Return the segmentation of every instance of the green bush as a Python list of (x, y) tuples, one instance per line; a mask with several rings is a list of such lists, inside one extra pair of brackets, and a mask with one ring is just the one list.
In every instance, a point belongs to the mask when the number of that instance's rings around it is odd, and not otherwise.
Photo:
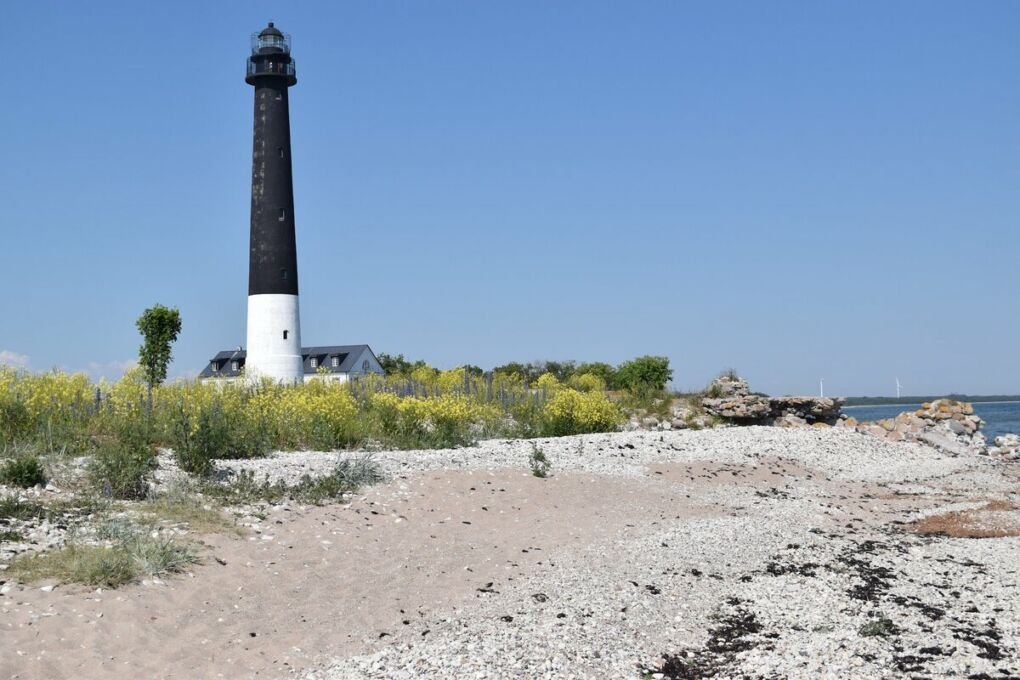
[(125, 419), (121, 424), (115, 437), (108, 439), (100, 444), (89, 467), (88, 475), (94, 489), (104, 497), (122, 499), (141, 499), (146, 497), (148, 490), (148, 482), (156, 463), (154, 449), (151, 438), (152, 432), (148, 419), (141, 415), (137, 415)]
[(34, 456), (19, 456), (0, 465), (0, 483), (21, 488), (29, 488), (39, 485), (46, 485), (47, 479), (43, 467), (38, 458)]
[(664, 390), (666, 385), (672, 377), (672, 370), (669, 366), (669, 358), (664, 356), (643, 356), (623, 363), (618, 367), (615, 377), (615, 383), (633, 393), (640, 393)]
[(31, 420), (28, 410), (22, 401), (12, 398), (4, 398), (0, 393), (0, 444), (12, 443), (28, 436), (31, 430)]

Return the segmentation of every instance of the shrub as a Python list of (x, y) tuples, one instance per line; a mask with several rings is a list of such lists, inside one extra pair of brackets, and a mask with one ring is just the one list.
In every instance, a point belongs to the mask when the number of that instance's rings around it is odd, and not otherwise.
[(7, 395), (0, 394), (0, 443), (11, 443), (28, 436), (30, 429), (30, 420), (28, 410), (23, 402)]
[(43, 467), (37, 457), (31, 456), (19, 456), (0, 465), (0, 483), (23, 488), (29, 488), (38, 485), (46, 485), (47, 479)]
[(542, 411), (542, 433), (548, 436), (561, 436), (586, 433), (611, 431), (616, 429), (622, 419), (622, 415), (617, 407), (602, 393), (581, 393), (568, 388), (557, 392), (544, 407)]
[(105, 441), (98, 448), (89, 467), (88, 475), (94, 489), (105, 497), (121, 499), (142, 499), (147, 495), (149, 478), (155, 466), (154, 450), (151, 441), (151, 429), (144, 415), (137, 414), (123, 420), (116, 436)]
[(560, 386), (560, 381), (552, 372), (546, 372), (539, 376), (535, 382), (534, 387), (545, 390), (552, 391), (558, 389)]
[(622, 363), (617, 369), (615, 379), (617, 384), (634, 393), (664, 390), (666, 385), (672, 377), (672, 371), (669, 366), (669, 358), (664, 356), (644, 356)]
[(602, 378), (594, 374), (585, 373), (572, 375), (567, 384), (572, 388), (582, 392), (603, 392), (606, 388), (606, 383)]
[(529, 457), (529, 464), (533, 476), (540, 478), (547, 478), (551, 465), (542, 448), (532, 442), (532, 451)]

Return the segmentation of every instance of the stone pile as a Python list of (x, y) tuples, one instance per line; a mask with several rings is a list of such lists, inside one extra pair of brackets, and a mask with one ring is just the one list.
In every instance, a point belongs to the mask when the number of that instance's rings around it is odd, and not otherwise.
[(1010, 460), (1020, 460), (1020, 435), (1016, 434), (1007, 434), (995, 437), (993, 444), (987, 451), (989, 456)]
[(891, 441), (915, 441), (927, 444), (952, 455), (969, 455), (980, 454), (987, 455), (986, 440), (980, 429), (984, 423), (980, 417), (974, 414), (973, 406), (969, 403), (948, 399), (940, 399), (923, 405), (916, 411), (902, 413), (894, 418), (871, 422), (858, 423), (851, 418), (842, 422), (844, 426)]

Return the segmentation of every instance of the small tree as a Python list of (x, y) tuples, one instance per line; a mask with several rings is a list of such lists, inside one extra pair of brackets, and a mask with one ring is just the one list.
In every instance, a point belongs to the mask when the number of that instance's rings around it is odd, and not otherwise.
[(644, 356), (622, 363), (617, 369), (615, 378), (617, 384), (636, 394), (664, 390), (667, 382), (672, 378), (672, 370), (669, 366), (669, 358), (662, 356)]
[(149, 390), (150, 408), (153, 388), (165, 381), (169, 363), (172, 359), (171, 345), (176, 340), (181, 328), (180, 312), (175, 308), (168, 308), (157, 303), (154, 307), (146, 309), (136, 323), (137, 327), (143, 338), (143, 343), (139, 349), (139, 362), (144, 372)]

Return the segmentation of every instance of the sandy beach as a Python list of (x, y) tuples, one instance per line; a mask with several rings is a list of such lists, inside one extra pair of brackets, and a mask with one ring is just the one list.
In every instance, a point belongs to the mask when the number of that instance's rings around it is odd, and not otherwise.
[[(976, 457), (950, 457), (918, 444), (889, 443), (847, 430), (749, 427), (705, 431), (616, 433), (530, 441), (486, 441), (475, 447), (441, 451), (382, 452), (375, 456), (389, 477), (343, 506), (270, 506), (242, 532), (206, 535), (202, 562), (184, 575), (110, 590), (7, 584), (0, 602), (3, 678), (288, 678), (626, 678), (662, 672), (664, 677), (943, 677), (1006, 678), (1020, 675), (1018, 591), (1020, 540), (1018, 465)], [(336, 454), (303, 452), (229, 464), (286, 477), (331, 466)], [(535, 478), (527, 466), (535, 444), (553, 463), (549, 479)]]

